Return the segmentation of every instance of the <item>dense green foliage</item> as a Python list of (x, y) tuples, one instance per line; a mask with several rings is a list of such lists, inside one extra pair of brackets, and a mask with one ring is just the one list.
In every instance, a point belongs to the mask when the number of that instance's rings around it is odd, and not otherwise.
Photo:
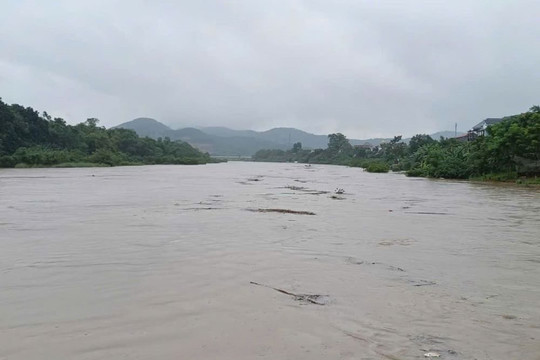
[(61, 118), (51, 118), (45, 111), (41, 117), (38, 112), (29, 107), (25, 107), (15, 104), (9, 105), (0, 100), (0, 167), (49, 166), (85, 166), (98, 164), (111, 166), (118, 165), (141, 164), (201, 164), (212, 161), (208, 154), (204, 154), (184, 142), (176, 141), (171, 141), (167, 138), (155, 140), (148, 138), (140, 138), (134, 131), (125, 129), (107, 129), (98, 126), (98, 120), (94, 118), (89, 119), (85, 122), (74, 126), (68, 124)]
[(476, 140), (468, 142), (460, 142), (454, 139), (449, 139), (424, 145), (411, 155), (410, 168), (407, 175), (466, 179), (473, 177), (497, 179), (514, 179), (521, 175), (538, 175), (540, 171), (540, 111), (539, 107), (532, 107), (529, 112), (505, 118), (502, 122), (487, 127), (487, 136), (479, 136)]
[(380, 161), (375, 161), (377, 162), (372, 162), (368, 164), (365, 168), (366, 171), (374, 173), (385, 173), (389, 172), (390, 168), (390, 167), (387, 163)]
[(294, 144), (292, 149), (287, 151), (281, 150), (259, 150), (252, 158), (256, 161), (283, 162), (320, 163), (318, 164), (333, 164), (348, 165), (354, 154), (354, 149), (343, 134), (338, 133), (328, 135), (328, 149), (323, 149), (307, 150), (302, 148), (302, 144), (298, 142)]
[(327, 149), (303, 150), (300, 143), (294, 145), (293, 149), (288, 151), (278, 150), (261, 150), (252, 158), (256, 161), (267, 161), (336, 164), (361, 167), (371, 172), (386, 172), (390, 169), (397, 171), (405, 171), (410, 176), (464, 179), (473, 178), (499, 180), (514, 180), (521, 176), (537, 176), (540, 172), (540, 107), (535, 106), (525, 113), (508, 117), (496, 124), (488, 126), (486, 136), (479, 136), (473, 141), (460, 141), (456, 139), (442, 139), (438, 141), (425, 134), (414, 135), (408, 144), (402, 142), (401, 135), (377, 147), (359, 146), (351, 146), (343, 134), (330, 134)]

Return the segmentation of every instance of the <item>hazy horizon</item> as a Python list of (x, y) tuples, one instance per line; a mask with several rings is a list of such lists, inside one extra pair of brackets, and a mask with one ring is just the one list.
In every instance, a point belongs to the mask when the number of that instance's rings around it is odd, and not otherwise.
[[(225, 128), (230, 130), (239, 131), (249, 131), (264, 132), (269, 131), (275, 129), (294, 129), (298, 130), (303, 131), (310, 134), (320, 136), (326, 136), (330, 134), (314, 133), (301, 128), (286, 126), (277, 126), (260, 130), (236, 128), (225, 126), (186, 126), (178, 125), (180, 126), (166, 124), (154, 118), (143, 116), (134, 119), (123, 123), (111, 126), (111, 127), (115, 127), (134, 120), (143, 119), (150, 119), (158, 122), (168, 127), (172, 130), (178, 130), (186, 128), (193, 128), (201, 130), (204, 132), (204, 128)], [(454, 129), (442, 129), (427, 133), (424, 132), (412, 134), (403, 134), (398, 131), (391, 135), (387, 136), (377, 136), (362, 138), (357, 138), (349, 136), (345, 133), (341, 132), (349, 139), (362, 140), (368, 139), (383, 138), (385, 139), (400, 135), (404, 138), (409, 138), (415, 135), (420, 134), (426, 134), (431, 135), (435, 133), (444, 132), (454, 132)], [(458, 129), (457, 132), (460, 133), (466, 133), (470, 128), (462, 130)], [(339, 130), (335, 132), (339, 132)]]
[(540, 102), (540, 73), (536, 70), (540, 57), (540, 47), (532, 46), (540, 37), (540, 24), (535, 17), (540, 11), (540, 2), (525, 0), (512, 1), (433, 1), (401, 2), (342, 1), (330, 3), (321, 1), (227, 2), (210, 1), (146, 2), (141, 1), (91, 2), (58, 1), (54, 3), (6, 0), (0, 17), (0, 96), (5, 102), (22, 104), (64, 119), (72, 125), (91, 117), (99, 118), (102, 126), (111, 127), (145, 115), (175, 128), (217, 126), (260, 131), (277, 127), (293, 127), (315, 134), (344, 133), (350, 138), (390, 137), (398, 133), (408, 136), (454, 129), (454, 123), (463, 132), (483, 119), (521, 113)]

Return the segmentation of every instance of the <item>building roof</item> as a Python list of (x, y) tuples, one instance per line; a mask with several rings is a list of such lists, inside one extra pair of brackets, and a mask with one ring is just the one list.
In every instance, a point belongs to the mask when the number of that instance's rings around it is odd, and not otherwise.
[(453, 138), (459, 140), (461, 141), (462, 140), (468, 140), (469, 136), (469, 134), (467, 133), (462, 135), (456, 136)]
[(501, 122), (504, 119), (502, 118), (487, 118), (485, 119), (473, 127), (474, 132), (475, 131), (482, 130), (484, 127)]

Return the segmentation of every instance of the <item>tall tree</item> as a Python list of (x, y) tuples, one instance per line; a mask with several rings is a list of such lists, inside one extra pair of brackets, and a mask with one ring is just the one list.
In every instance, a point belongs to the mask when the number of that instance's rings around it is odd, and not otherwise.
[(335, 133), (333, 134), (329, 134), (328, 137), (329, 141), (328, 142), (328, 150), (331, 154), (346, 153), (352, 153), (352, 147), (347, 138), (343, 134), (339, 133)]

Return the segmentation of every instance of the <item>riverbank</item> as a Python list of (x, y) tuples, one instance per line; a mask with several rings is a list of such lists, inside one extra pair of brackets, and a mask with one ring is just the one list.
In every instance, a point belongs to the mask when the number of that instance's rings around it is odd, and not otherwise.
[(540, 186), (540, 177), (536, 176), (519, 176), (516, 174), (487, 174), (482, 176), (469, 178), (469, 181), (479, 182), (498, 183), (508, 183), (529, 186)]
[(4, 169), (11, 168), (20, 169), (43, 168), (82, 168), (105, 167), (111, 167), (134, 166), (141, 166), (164, 165), (203, 165), (217, 163), (227, 162), (226, 160), (220, 159), (216, 159), (210, 158), (209, 162), (201, 162), (195, 161), (187, 162), (169, 163), (165, 163), (147, 164), (139, 162), (128, 162), (116, 164), (101, 163), (83, 162), (71, 162), (47, 165), (43, 164), (34, 164), (18, 163), (12, 167), (4, 167)]
[[(378, 159), (359, 159), (350, 161), (350, 163), (338, 163), (334, 164), (330, 163), (321, 164), (309, 163), (300, 163), (306, 165), (324, 165), (343, 166), (355, 168), (361, 168), (365, 171), (371, 173), (386, 173), (390, 172), (402, 174), (408, 177), (412, 177), (436, 179), (446, 179), (468, 181), (474, 182), (497, 183), (501, 183), (514, 184), (528, 186), (540, 186), (540, 177), (536, 176), (521, 176), (516, 173), (509, 173), (487, 174), (480, 176), (471, 177), (466, 179), (460, 178), (435, 177), (402, 170), (392, 170), (388, 164)], [(276, 163), (285, 163), (287, 162), (257, 161), (253, 162)]]
[[(108, 164), (99, 163), (81, 162), (73, 162), (71, 163), (65, 163), (49, 165), (37, 164), (32, 164), (32, 165), (24, 163), (20, 163), (16, 164), (13, 168), (18, 169), (42, 168), (80, 168), (103, 167), (112, 167)], [(138, 165), (143, 165), (141, 164), (129, 164), (129, 166)]]

